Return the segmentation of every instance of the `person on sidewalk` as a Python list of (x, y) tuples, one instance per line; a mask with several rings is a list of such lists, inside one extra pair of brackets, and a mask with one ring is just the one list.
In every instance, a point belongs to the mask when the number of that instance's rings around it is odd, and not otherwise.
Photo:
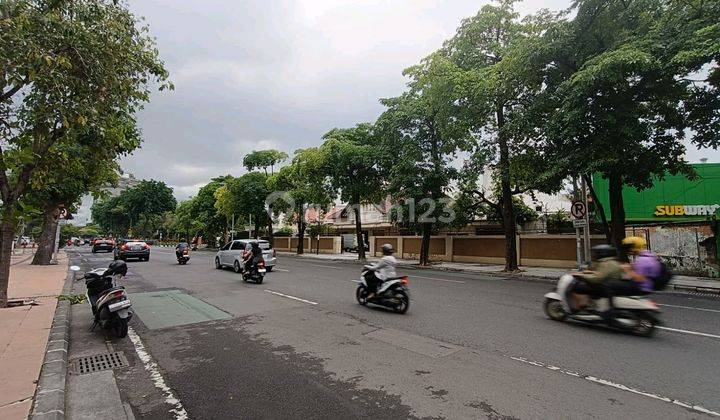
[(378, 286), (389, 278), (396, 277), (396, 269), (397, 261), (393, 255), (395, 250), (391, 244), (383, 244), (382, 249), (383, 257), (377, 263), (367, 266), (366, 266), (369, 270), (365, 277), (368, 287), (369, 295), (367, 296), (367, 300), (374, 298), (376, 294)]
[(647, 294), (654, 291), (654, 279), (658, 278), (662, 271), (662, 265), (656, 255), (646, 249), (646, 240), (640, 237), (633, 236), (625, 238), (622, 242), (625, 253), (633, 257), (632, 263), (623, 265), (622, 267), (625, 274), (631, 281), (623, 282), (625, 284), (613, 286), (613, 291), (618, 286), (622, 286), (616, 291), (628, 295), (634, 295)]

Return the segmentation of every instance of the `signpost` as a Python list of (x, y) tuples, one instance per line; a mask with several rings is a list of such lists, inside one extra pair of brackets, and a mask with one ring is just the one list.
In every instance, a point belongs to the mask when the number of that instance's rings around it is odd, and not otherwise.
[[(583, 263), (583, 256), (585, 248), (583, 241), (585, 235), (581, 236), (581, 227), (586, 233), (587, 229), (587, 224), (585, 218), (587, 211), (587, 207), (584, 201), (578, 200), (574, 200), (571, 205), (570, 212), (573, 217), (573, 223), (576, 233), (576, 253), (578, 269), (582, 269)], [(583, 186), (583, 196), (584, 194), (584, 184)]]

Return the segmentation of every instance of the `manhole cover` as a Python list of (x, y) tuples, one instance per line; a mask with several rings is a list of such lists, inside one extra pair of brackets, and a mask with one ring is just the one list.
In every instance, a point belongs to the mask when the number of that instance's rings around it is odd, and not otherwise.
[(113, 369), (128, 366), (128, 362), (123, 352), (114, 352), (112, 353), (107, 353), (81, 357), (71, 360), (70, 365), (71, 367), (70, 372), (76, 374), (83, 374)]

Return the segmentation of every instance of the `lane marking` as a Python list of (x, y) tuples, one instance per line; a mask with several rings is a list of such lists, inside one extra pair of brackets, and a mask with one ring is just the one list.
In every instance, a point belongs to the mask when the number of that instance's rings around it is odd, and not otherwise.
[(720, 335), (716, 335), (705, 333), (685, 330), (666, 327), (658, 326), (656, 326), (656, 328), (673, 332), (683, 333), (685, 334), (694, 335), (712, 338), (719, 339), (720, 339)]
[(299, 301), (305, 303), (313, 305), (317, 305), (318, 303), (296, 297), (273, 291), (269, 290), (265, 290), (266, 292), (283, 297)]
[(663, 306), (677, 308), (688, 309), (702, 311), (718, 313), (720, 313), (720, 310), (701, 308), (686, 306), (677, 305), (663, 304), (658, 304), (659, 306)]
[(569, 371), (559, 367), (545, 364), (540, 362), (530, 360), (520, 357), (506, 356), (511, 359), (519, 362), (542, 368), (574, 377), (586, 380), (593, 383), (610, 387), (642, 396), (676, 405), (688, 409), (713, 416), (720, 417), (720, 412), (713, 411), (705, 408), (699, 405), (684, 402), (674, 399), (646, 392), (620, 384), (603, 379), (588, 375), (582, 375), (576, 372)]
[(156, 388), (160, 390), (164, 395), (166, 403), (174, 407), (169, 412), (173, 413), (176, 420), (188, 420), (188, 415), (182, 404), (173, 393), (170, 387), (166, 383), (159, 370), (157, 363), (153, 360), (151, 355), (147, 352), (143, 343), (132, 327), (128, 327), (128, 336), (133, 344), (140, 360), (143, 362), (145, 370), (149, 372)]
[(273, 271), (288, 272), (290, 272), (290, 270), (278, 268), (273, 268)]
[(463, 281), (446, 279), (437, 278), (433, 277), (429, 277), (413, 275), (408, 275), (409, 278), (415, 278), (413, 277), (424, 279), (436, 280), (439, 281), (457, 283), (464, 284), (467, 282)]
[(307, 265), (318, 267), (334, 269), (339, 270), (343, 268), (331, 266), (326, 265), (314, 264), (309, 264)]

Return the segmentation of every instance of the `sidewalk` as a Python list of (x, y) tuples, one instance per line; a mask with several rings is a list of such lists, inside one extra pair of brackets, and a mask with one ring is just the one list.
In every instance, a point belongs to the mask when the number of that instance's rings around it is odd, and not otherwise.
[[(541, 279), (549, 281), (555, 281), (568, 272), (568, 269), (558, 268), (532, 267), (520, 267), (521, 272), (510, 274), (503, 272), (504, 266), (498, 265), (452, 262), (437, 262), (428, 267), (420, 267), (418, 261), (414, 260), (398, 259), (398, 266), (473, 273), (496, 276), (537, 279)], [(720, 279), (707, 278), (679, 275), (675, 275), (672, 282), (668, 287), (668, 290), (685, 290), (714, 293), (720, 293)], [(290, 252), (277, 252), (281, 255), (336, 261), (357, 261), (357, 254), (352, 253), (334, 254), (314, 254), (308, 253), (300, 255)], [(368, 261), (373, 262), (380, 259), (376, 257), (369, 257)]]
[(12, 299), (22, 298), (35, 300), (38, 304), (0, 309), (0, 370), (2, 377), (0, 384), (0, 419), (25, 419), (29, 414), (32, 404), (37, 382), (45, 356), (47, 342), (57, 303), (57, 296), (61, 293), (67, 274), (67, 256), (61, 251), (58, 265), (48, 266), (30, 266), (32, 254), (14, 255), (11, 260), (11, 267), (8, 296)]

